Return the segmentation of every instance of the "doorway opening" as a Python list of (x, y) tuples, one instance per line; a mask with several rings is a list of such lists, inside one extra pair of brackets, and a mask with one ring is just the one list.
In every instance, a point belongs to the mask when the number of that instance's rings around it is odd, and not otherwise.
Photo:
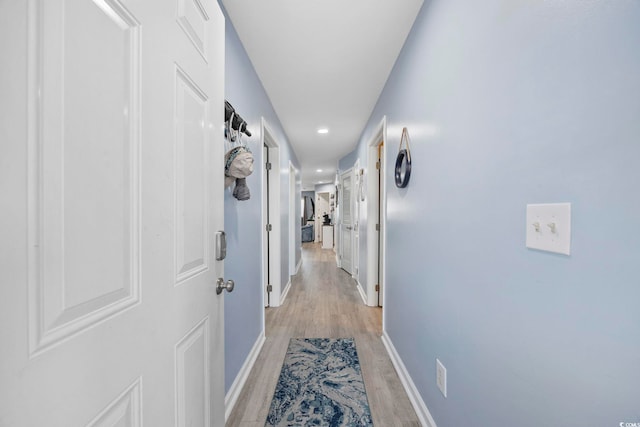
[(315, 242), (319, 243), (323, 242), (323, 235), (324, 215), (330, 215), (330, 192), (316, 192), (315, 209)]
[(279, 146), (263, 117), (261, 124), (261, 130), (263, 150), (263, 161), (261, 166), (263, 179), (262, 223), (263, 237), (262, 241), (263, 249), (263, 294), (264, 298), (263, 305), (267, 307), (279, 306), (281, 302), (281, 276), (280, 263), (281, 249), (280, 198), (280, 175)]

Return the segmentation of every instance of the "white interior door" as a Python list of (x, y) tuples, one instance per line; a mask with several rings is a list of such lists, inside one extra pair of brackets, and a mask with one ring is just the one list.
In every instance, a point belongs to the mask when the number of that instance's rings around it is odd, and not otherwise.
[(340, 226), (341, 232), (341, 268), (351, 274), (352, 272), (352, 259), (353, 255), (352, 251), (353, 231), (353, 205), (352, 201), (353, 183), (353, 173), (351, 168), (348, 171), (342, 174), (340, 179), (342, 192), (340, 197), (341, 213), (341, 222)]
[(271, 216), (271, 185), (270, 148), (263, 142), (263, 158), (264, 162), (263, 167), (264, 174), (263, 175), (263, 237), (263, 292), (264, 290), (263, 298), (264, 306), (267, 307), (270, 305), (271, 282), (272, 284), (271, 275), (272, 265), (271, 254), (271, 232), (269, 226), (271, 223), (270, 214)]
[(0, 296), (0, 426), (131, 426), (194, 426), (223, 426), (223, 295), (216, 296), (215, 280), (223, 275), (223, 263), (215, 260), (213, 233), (223, 228), (222, 190), (224, 67), (224, 19), (215, 0), (8, 0), (0, 3), (0, 36), (4, 68), (0, 80), (2, 131), (0, 182), (2, 196), (0, 253), (2, 262)]
[(358, 160), (353, 167), (353, 190), (351, 191), (352, 203), (352, 272), (353, 277), (359, 282), (359, 230), (360, 208), (360, 196), (362, 181), (362, 176), (360, 175), (359, 162)]
[(378, 280), (378, 306), (383, 306), (384, 302), (385, 285), (384, 278), (384, 269), (385, 249), (384, 236), (385, 224), (383, 211), (386, 197), (383, 180), (384, 174), (384, 140), (376, 148), (379, 166), (376, 171), (376, 179), (377, 183), (376, 188), (376, 204), (375, 208), (376, 212), (376, 222), (378, 225), (378, 231), (376, 235), (377, 254), (376, 265), (376, 273)]

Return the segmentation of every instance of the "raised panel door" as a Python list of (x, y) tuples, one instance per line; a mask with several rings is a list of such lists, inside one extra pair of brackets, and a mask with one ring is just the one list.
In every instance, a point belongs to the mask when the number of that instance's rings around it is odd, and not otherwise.
[(340, 226), (341, 234), (340, 242), (341, 246), (341, 268), (351, 274), (352, 272), (352, 265), (353, 217), (353, 211), (352, 194), (353, 190), (352, 177), (352, 169), (341, 175), (341, 203), (341, 222)]
[(4, 59), (0, 79), (2, 130), (0, 186), (4, 198), (0, 212), (1, 235), (0, 340), (0, 426), (224, 426), (223, 340), (223, 295), (215, 295), (215, 280), (223, 275), (223, 263), (214, 259), (214, 232), (223, 229), (223, 184), (224, 18), (215, 0), (8, 0), (0, 3), (0, 47)]

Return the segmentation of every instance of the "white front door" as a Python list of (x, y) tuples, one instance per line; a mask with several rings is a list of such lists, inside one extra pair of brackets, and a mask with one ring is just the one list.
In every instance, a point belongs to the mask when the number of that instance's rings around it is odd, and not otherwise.
[(8, 0), (0, 3), (0, 45), (3, 61), (0, 83), (1, 146), (0, 191), (2, 195), (0, 254), (0, 425), (21, 427), (120, 426), (224, 426), (223, 353), (223, 295), (216, 296), (215, 281), (223, 275), (223, 262), (215, 260), (214, 233), (223, 228), (222, 183), (224, 73), (224, 18), (215, 0)]
[(352, 272), (352, 245), (353, 223), (353, 205), (352, 200), (353, 182), (352, 169), (342, 174), (340, 178), (342, 191), (340, 196), (341, 214), (341, 222), (340, 226), (341, 234), (341, 268), (351, 274)]

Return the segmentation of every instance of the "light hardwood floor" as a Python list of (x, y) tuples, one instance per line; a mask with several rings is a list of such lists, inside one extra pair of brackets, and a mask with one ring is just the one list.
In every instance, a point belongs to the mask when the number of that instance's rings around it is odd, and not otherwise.
[(360, 362), (374, 425), (378, 427), (397, 427), (421, 426), (381, 340), (381, 309), (365, 306), (357, 290), (355, 282), (346, 272), (336, 267), (335, 252), (321, 249), (319, 244), (305, 243), (302, 250), (302, 265), (298, 274), (292, 278), (292, 287), (282, 307), (266, 309), (266, 341), (232, 412), (226, 424), (227, 427), (255, 427), (264, 425), (290, 338), (325, 338), (354, 337)]

